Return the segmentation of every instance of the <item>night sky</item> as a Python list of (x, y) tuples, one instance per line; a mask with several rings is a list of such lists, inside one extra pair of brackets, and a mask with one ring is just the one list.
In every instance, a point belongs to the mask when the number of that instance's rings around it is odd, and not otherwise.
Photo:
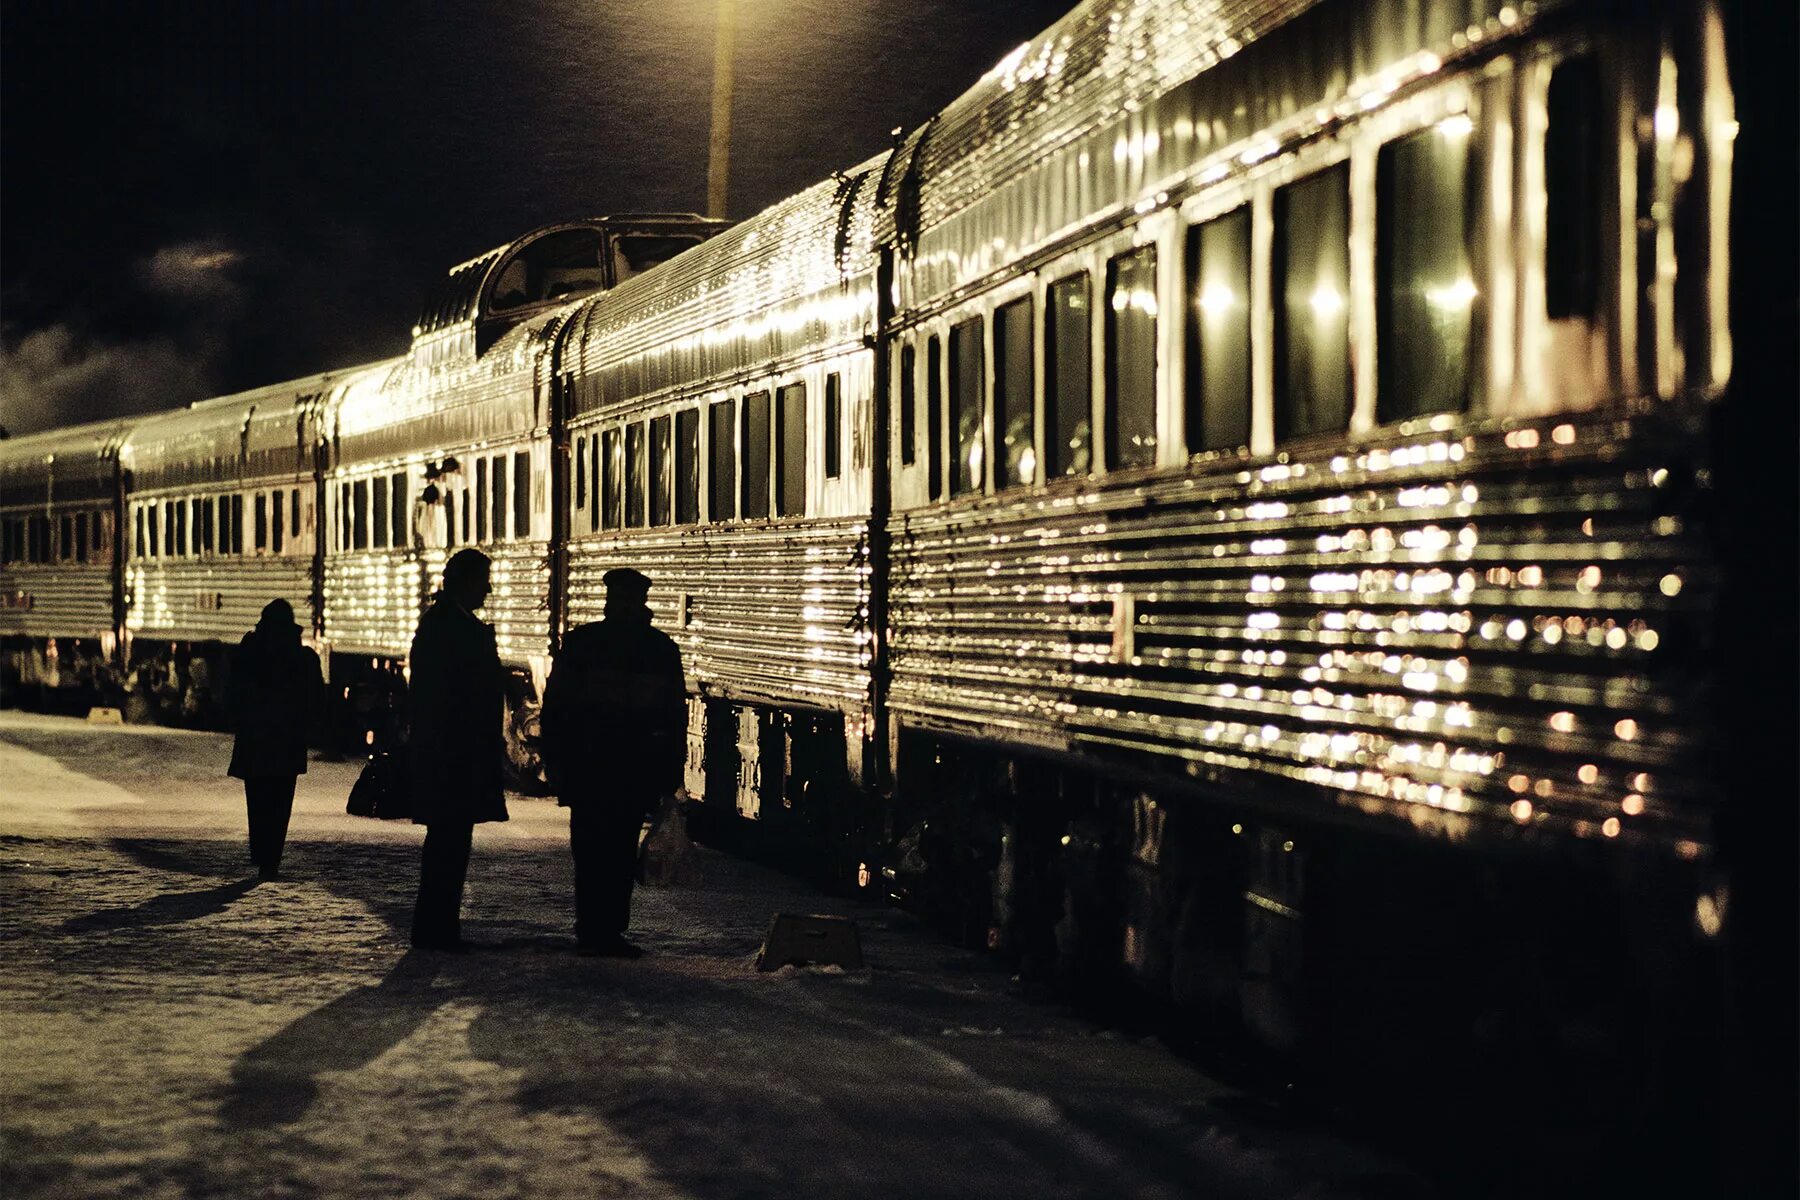
[[(451, 265), (543, 223), (616, 211), (704, 211), (714, 35), (714, 0), (450, 0), (74, 3), (4, 0), (0, 21), (0, 423), (15, 433), (116, 414), (148, 411), (401, 352), (421, 302)], [(741, 218), (886, 146), (892, 126), (914, 126), (960, 93), (1007, 52), (1057, 19), (1075, 0), (739, 0), (729, 215)]]

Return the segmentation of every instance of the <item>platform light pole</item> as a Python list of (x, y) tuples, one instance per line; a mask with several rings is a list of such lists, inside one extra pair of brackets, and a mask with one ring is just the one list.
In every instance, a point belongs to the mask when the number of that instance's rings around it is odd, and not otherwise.
[(708, 176), (708, 216), (721, 219), (726, 217), (728, 193), (729, 158), (735, 27), (735, 0), (717, 0), (715, 55)]

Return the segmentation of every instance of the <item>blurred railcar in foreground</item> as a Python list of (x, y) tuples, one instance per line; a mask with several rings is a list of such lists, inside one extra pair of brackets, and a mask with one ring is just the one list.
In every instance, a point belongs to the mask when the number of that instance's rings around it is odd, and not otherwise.
[[(244, 627), (186, 599), (238, 592), (152, 566), (229, 471), (296, 504), (313, 565), (243, 587), (312, 588), (314, 630), (343, 699), (401, 688), (412, 626), (449, 552), (477, 544), (496, 560), (491, 619), (510, 669), (509, 745), (517, 778), (532, 778), (535, 702), (560, 635), (600, 613), (599, 575), (626, 564), (650, 574), (658, 623), (680, 641), (691, 684), (688, 789), (705, 828), (778, 846), (843, 885), (892, 893), (1014, 957), (1024, 973), (1158, 996), (1195, 1029), (1244, 1031), (1338, 1086), (1431, 1092), (1481, 1119), (1516, 1118), (1521, 1095), (1551, 1096), (1528, 1120), (1674, 1131), (1702, 1096), (1729, 884), (1716, 700), (1741, 690), (1745, 665), (1721, 654), (1720, 600), (1746, 584), (1714, 501), (1746, 450), (1718, 415), (1734, 394), (1730, 314), (1735, 107), (1721, 10), (1711, 3), (1092, 0), (1010, 55), (947, 109), (875, 157), (725, 231), (694, 217), (619, 218), (548, 227), (455, 268), (400, 360), (144, 421), (127, 439), (121, 478), (101, 432), (68, 431), (131, 514), (118, 633), (174, 645)], [(9, 525), (55, 505), (32, 444), (1, 444)], [(10, 663), (64, 636), (7, 609)], [(4, 597), (29, 592), (36, 542), (10, 534)]]

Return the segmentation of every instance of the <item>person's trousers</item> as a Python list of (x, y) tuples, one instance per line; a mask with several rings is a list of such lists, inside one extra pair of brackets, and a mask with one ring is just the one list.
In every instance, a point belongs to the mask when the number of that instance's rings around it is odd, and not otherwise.
[(410, 938), (414, 946), (437, 946), (454, 945), (460, 941), (460, 910), (472, 840), (473, 823), (436, 821), (428, 825), (422, 849), (420, 881)]
[(267, 872), (274, 872), (280, 865), (290, 818), (297, 777), (292, 775), (245, 778), (244, 783), (248, 820), (249, 851), (252, 863)]
[(635, 878), (639, 841), (644, 818), (641, 808), (594, 804), (570, 808), (570, 844), (574, 860), (576, 903), (575, 933), (579, 945), (596, 945), (624, 934), (629, 924), (630, 900)]

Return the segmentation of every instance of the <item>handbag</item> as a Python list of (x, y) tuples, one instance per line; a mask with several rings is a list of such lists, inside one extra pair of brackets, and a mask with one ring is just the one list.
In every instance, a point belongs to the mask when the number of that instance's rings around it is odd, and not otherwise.
[(346, 812), (352, 815), (383, 819), (404, 819), (412, 816), (410, 799), (403, 767), (396, 756), (385, 750), (370, 756), (354, 784), (346, 804)]

